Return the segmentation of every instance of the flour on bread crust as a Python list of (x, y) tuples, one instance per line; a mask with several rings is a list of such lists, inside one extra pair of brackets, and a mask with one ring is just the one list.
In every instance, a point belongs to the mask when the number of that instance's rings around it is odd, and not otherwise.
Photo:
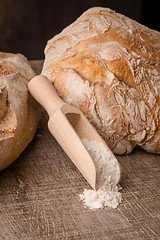
[(26, 58), (20, 54), (16, 54), (4, 53), (0, 52), (0, 170), (1, 170), (9, 166), (22, 152), (33, 138), (40, 118), (40, 108), (37, 102), (31, 96), (28, 91), (28, 84), (29, 80), (35, 76), (35, 74)]
[(105, 140), (114, 153), (122, 154), (131, 152), (134, 147), (138, 145), (149, 152), (160, 153), (160, 54), (160, 33), (150, 29), (124, 16), (106, 8), (95, 7), (88, 10), (81, 15), (76, 21), (66, 28), (59, 34), (49, 40), (45, 49), (45, 61), (43, 67), (42, 74), (46, 75), (53, 83), (60, 96), (67, 102), (81, 109)]

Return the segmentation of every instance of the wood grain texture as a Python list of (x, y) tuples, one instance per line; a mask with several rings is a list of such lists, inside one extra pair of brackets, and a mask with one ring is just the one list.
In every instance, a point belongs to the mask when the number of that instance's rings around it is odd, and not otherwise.
[[(84, 207), (78, 196), (84, 189), (90, 187), (74, 165), (69, 159), (47, 129), (48, 115), (44, 112), (36, 134), (34, 140), (14, 163), (8, 168), (0, 172), (0, 240), (28, 240), (32, 239), (36, 240), (45, 239), (62, 239), (66, 240), (70, 239), (101, 240), (151, 240), (158, 240), (160, 235), (160, 191), (159, 187), (160, 177), (160, 155), (149, 154), (140, 149), (135, 149), (132, 154), (124, 156), (116, 156), (122, 165), (123, 175), (121, 183), (124, 199), (121, 205), (116, 209), (106, 208), (102, 210), (90, 210)], [(35, 61), (31, 61), (32, 65), (39, 74), (43, 62)]]

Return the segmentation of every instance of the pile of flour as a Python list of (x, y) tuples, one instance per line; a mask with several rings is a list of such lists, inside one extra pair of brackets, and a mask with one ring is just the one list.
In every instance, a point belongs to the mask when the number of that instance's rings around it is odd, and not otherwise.
[(118, 186), (115, 184), (119, 181), (116, 180), (119, 179), (120, 175), (119, 166), (117, 166), (117, 163), (113, 157), (110, 151), (106, 148), (104, 144), (96, 142), (97, 141), (88, 141), (88, 140), (84, 138), (85, 139), (81, 139), (82, 142), (88, 152), (95, 163), (97, 176), (97, 186), (98, 190), (97, 191), (85, 189), (83, 193), (79, 195), (81, 200), (83, 200), (83, 201), (86, 207), (87, 206), (91, 209), (96, 209), (100, 208), (109, 207), (116, 208), (122, 201), (122, 194), (118, 191), (122, 189)]

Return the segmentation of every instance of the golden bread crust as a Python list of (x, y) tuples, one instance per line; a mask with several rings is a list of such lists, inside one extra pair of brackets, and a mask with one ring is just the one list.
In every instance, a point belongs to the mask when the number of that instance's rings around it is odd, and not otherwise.
[(19, 54), (4, 53), (0, 53), (0, 170), (4, 169), (12, 163), (21, 153), (26, 147), (33, 138), (37, 127), (38, 122), (40, 118), (40, 107), (36, 102), (31, 96), (28, 91), (28, 81), (36, 75), (31, 68), (28, 61), (23, 55)]
[(43, 67), (42, 74), (46, 75), (53, 83), (60, 96), (67, 102), (81, 109), (90, 121), (103, 137), (114, 153), (122, 154), (131, 152), (134, 147), (138, 145), (149, 152), (160, 153), (160, 54), (160, 33), (150, 29), (128, 18), (109, 9), (97, 7), (98, 8), (92, 8), (82, 14), (76, 21), (66, 28), (59, 34), (49, 40), (45, 49), (45, 61)]

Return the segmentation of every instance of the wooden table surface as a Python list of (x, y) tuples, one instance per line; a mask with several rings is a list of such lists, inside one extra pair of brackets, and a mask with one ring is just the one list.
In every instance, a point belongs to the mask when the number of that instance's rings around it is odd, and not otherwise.
[[(33, 240), (48, 239), (77, 239), (90, 240), (94, 239), (99, 240), (103, 239), (112, 240), (141, 240), (160, 239), (160, 190), (159, 186), (160, 182), (160, 155), (150, 154), (140, 149), (135, 149), (132, 154), (124, 156), (117, 156), (123, 171), (123, 175), (121, 183), (124, 200), (117, 209), (108, 208), (97, 210), (90, 210), (83, 205), (79, 198), (79, 194), (83, 192), (84, 188), (89, 188), (88, 184), (74, 165), (66, 155), (47, 129), (47, 124), (48, 116), (44, 111), (34, 139), (16, 161), (8, 168), (0, 172), (0, 239), (4, 240), (35, 239)], [(36, 72), (39, 73), (42, 66), (42, 61), (32, 61), (31, 63)]]

